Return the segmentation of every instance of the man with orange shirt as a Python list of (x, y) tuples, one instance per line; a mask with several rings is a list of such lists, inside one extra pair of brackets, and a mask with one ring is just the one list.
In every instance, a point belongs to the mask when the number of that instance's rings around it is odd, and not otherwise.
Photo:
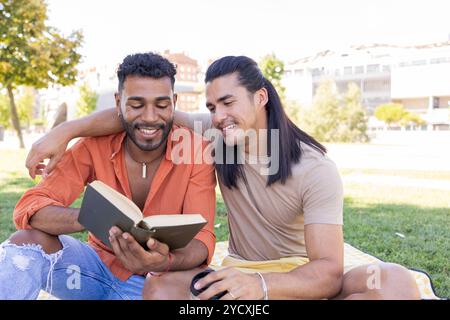
[[(0, 246), (0, 299), (36, 299), (41, 289), (45, 290), (62, 299), (141, 299), (146, 273), (191, 269), (210, 262), (213, 254), (215, 241), (213, 226), (215, 209), (215, 184), (214, 167), (204, 161), (178, 164), (174, 161), (172, 149), (177, 147), (175, 130), (184, 130), (193, 139), (194, 132), (173, 125), (174, 106), (176, 102), (176, 96), (173, 91), (176, 71), (171, 63), (159, 55), (149, 53), (129, 55), (118, 68), (119, 90), (115, 96), (117, 111), (126, 132), (95, 138), (83, 138), (67, 151), (57, 168), (39, 184), (25, 193), (16, 206), (14, 213), (14, 222), (19, 230)], [(85, 185), (95, 180), (100, 180), (127, 196), (141, 209), (145, 216), (157, 214), (201, 213), (209, 222), (185, 248), (171, 251), (166, 244), (150, 239), (145, 250), (130, 235), (114, 227), (109, 231), (113, 251), (90, 233), (88, 245), (67, 235), (85, 229), (77, 221), (79, 209), (68, 208), (84, 189)], [(198, 157), (206, 143), (200, 142), (201, 148), (189, 145), (189, 152)]]

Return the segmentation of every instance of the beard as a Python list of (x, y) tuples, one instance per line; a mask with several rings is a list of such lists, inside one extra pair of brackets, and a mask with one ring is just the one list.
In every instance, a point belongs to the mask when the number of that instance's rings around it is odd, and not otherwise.
[[(143, 151), (152, 151), (160, 147), (162, 144), (167, 142), (168, 135), (169, 135), (173, 125), (173, 118), (165, 124), (161, 123), (157, 124), (151, 124), (140, 121), (128, 122), (124, 119), (122, 112), (120, 112), (119, 117), (122, 125), (127, 135), (133, 142), (137, 147)], [(155, 139), (141, 141), (136, 136), (136, 131), (141, 127), (150, 127), (161, 130), (162, 134), (160, 139), (157, 138)]]

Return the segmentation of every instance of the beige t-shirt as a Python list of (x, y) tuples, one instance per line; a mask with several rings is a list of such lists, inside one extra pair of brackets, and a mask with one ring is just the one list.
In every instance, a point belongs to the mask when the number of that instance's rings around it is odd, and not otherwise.
[(267, 187), (267, 176), (260, 174), (261, 164), (251, 164), (247, 161), (243, 166), (248, 185), (242, 179), (238, 179), (238, 188), (229, 189), (219, 182), (223, 198), (228, 211), (228, 216), (230, 232), (229, 247), (230, 254), (239, 258), (247, 260), (272, 260), (290, 256), (300, 256), (307, 257), (304, 236), (304, 225), (316, 223), (323, 224), (343, 224), (343, 186), (337, 168), (332, 161), (302, 142), (301, 146), (303, 151), (300, 163), (293, 166), (292, 175), (283, 185), (279, 182)]
[[(257, 261), (264, 260), (272, 260), (290, 256), (300, 256), (307, 257), (304, 236), (304, 224), (343, 224), (343, 188), (341, 179), (336, 166), (329, 158), (307, 145), (301, 142), (302, 154), (300, 162), (292, 167), (292, 176), (286, 180), (285, 185), (278, 182), (267, 187), (267, 175), (260, 174), (268, 159), (264, 157), (246, 159), (243, 168), (248, 184), (241, 179), (237, 181), (238, 188), (229, 189), (219, 180), (219, 184), (227, 210), (230, 231), (229, 250), (231, 255), (241, 259)], [(209, 116), (202, 119), (205, 128), (211, 127)]]

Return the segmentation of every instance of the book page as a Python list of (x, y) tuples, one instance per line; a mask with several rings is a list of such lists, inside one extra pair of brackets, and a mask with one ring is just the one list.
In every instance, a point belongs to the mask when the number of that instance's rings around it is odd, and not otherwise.
[(100, 193), (122, 212), (130, 218), (137, 224), (142, 220), (143, 216), (141, 210), (128, 198), (114, 189), (110, 187), (104, 183), (98, 180), (96, 180), (89, 185)]
[(199, 214), (173, 214), (171, 215), (154, 215), (146, 217), (143, 220), (149, 228), (169, 226), (185, 225), (201, 223), (206, 222), (203, 216)]

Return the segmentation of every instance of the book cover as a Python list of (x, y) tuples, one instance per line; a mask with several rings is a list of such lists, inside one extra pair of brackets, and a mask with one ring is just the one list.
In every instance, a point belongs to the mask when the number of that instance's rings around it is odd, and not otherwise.
[(116, 226), (125, 232), (129, 232), (146, 249), (146, 242), (151, 237), (159, 241), (167, 244), (171, 250), (185, 247), (195, 236), (207, 222), (200, 214), (184, 214), (162, 215), (154, 215), (144, 218), (140, 210), (131, 200), (105, 184), (99, 181), (95, 181), (87, 186), (82, 203), (78, 219), (79, 223), (109, 247), (112, 248), (109, 239), (109, 231), (111, 227)]

